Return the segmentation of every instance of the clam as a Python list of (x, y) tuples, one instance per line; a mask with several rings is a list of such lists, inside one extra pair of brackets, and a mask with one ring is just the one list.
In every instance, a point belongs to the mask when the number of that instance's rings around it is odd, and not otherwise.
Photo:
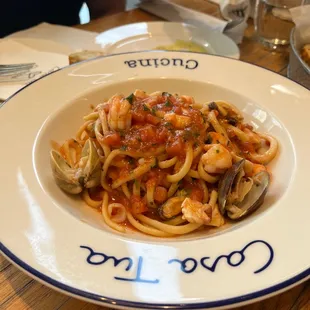
[(71, 167), (66, 160), (62, 157), (60, 153), (54, 150), (50, 151), (50, 162), (54, 178), (58, 186), (66, 192), (70, 194), (78, 194), (82, 191), (84, 187), (88, 188), (96, 186), (100, 184), (101, 165), (97, 151), (93, 142), (89, 138), (85, 144), (82, 151), (81, 156), (76, 168)]
[(167, 220), (172, 218), (176, 216), (181, 213), (181, 206), (186, 197), (184, 196), (180, 197), (174, 197), (169, 199), (162, 205), (158, 208), (158, 212), (160, 217), (164, 220)]
[(234, 220), (240, 219), (252, 213), (262, 205), (270, 182), (270, 177), (268, 171), (262, 171), (258, 173), (251, 178), (246, 178), (243, 168), (246, 160), (242, 160), (232, 165), (234, 166), (227, 170), (220, 181), (219, 188), (219, 195), (218, 199), (219, 203), (219, 209), (222, 215), (227, 214), (228, 217)]

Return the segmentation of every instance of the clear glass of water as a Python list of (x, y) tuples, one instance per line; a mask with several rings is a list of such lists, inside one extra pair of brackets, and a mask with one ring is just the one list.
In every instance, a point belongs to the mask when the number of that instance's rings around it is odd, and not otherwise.
[(276, 50), (280, 48), (288, 45), (290, 41), (290, 32), (294, 26), (289, 9), (298, 6), (304, 5), (305, 0), (256, 0), (255, 10), (254, 15), (254, 22), (256, 34), (259, 41), (267, 47), (271, 49)]

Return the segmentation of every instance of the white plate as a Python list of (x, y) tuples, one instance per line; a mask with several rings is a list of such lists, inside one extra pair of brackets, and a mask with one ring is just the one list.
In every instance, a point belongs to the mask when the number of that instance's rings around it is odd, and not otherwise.
[(229, 37), (219, 32), (206, 28), (206, 27), (198, 29), (197, 27), (185, 23), (169, 22), (144, 22), (131, 24), (111, 29), (100, 34), (96, 39), (96, 43), (100, 44), (106, 54), (115, 54), (127, 52), (150, 50), (155, 50), (158, 46), (174, 44), (176, 40), (191, 41), (200, 45), (207, 49), (209, 54), (213, 54), (223, 56), (239, 59), (240, 55), (238, 47)]
[[(134, 308), (153, 309), (166, 307), (190, 309), (215, 308), (245, 304), (283, 291), (309, 278), (310, 272), (309, 224), (310, 212), (307, 187), (310, 169), (309, 162), (310, 144), (305, 141), (305, 133), (310, 132), (310, 92), (299, 85), (277, 74), (239, 61), (210, 55), (170, 52), (142, 52), (117, 55), (85, 62), (62, 69), (39, 80), (16, 94), (1, 108), (0, 115), (2, 152), (0, 165), (1, 183), (0, 227), (1, 249), (5, 256), (26, 272), (47, 285), (68, 294), (103, 305)], [(135, 234), (123, 235), (108, 229), (96, 211), (86, 206), (78, 199), (73, 199), (65, 194), (55, 185), (49, 164), (50, 139), (63, 140), (75, 132), (90, 104), (95, 105), (116, 92), (130, 93), (136, 87), (148, 91), (162, 90), (192, 95), (199, 101), (222, 99), (230, 101), (238, 106), (253, 125), (276, 136), (281, 146), (279, 155), (272, 166), (273, 181), (263, 206), (253, 216), (213, 235), (191, 235), (178, 239), (163, 240)]]

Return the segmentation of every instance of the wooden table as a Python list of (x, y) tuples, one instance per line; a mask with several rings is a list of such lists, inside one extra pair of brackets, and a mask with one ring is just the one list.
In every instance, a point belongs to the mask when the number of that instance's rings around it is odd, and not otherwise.
[[(0, 309), (15, 310), (35, 309), (36, 310), (84, 310), (107, 309), (72, 298), (57, 292), (45, 286), (34, 280), (22, 272), (0, 255)], [(240, 46), (241, 56), (241, 60), (247, 62), (252, 63), (271, 70), (283, 75), (285, 75), (288, 62), (288, 52), (280, 53), (272, 53), (264, 48), (253, 39), (253, 24), (250, 22), (245, 34), (245, 38)], [(310, 282), (308, 281), (286, 292), (258, 303), (248, 306), (237, 308), (239, 310), (310, 310)], [(159, 20), (159, 18), (137, 9), (134, 10), (98, 19), (84, 25), (80, 25), (76, 28), (100, 32), (121, 25), (137, 22)], [(210, 3), (209, 7), (204, 6), (204, 12), (208, 11), (214, 15), (217, 15), (217, 8)], [(196, 0), (192, 3), (198, 3)]]

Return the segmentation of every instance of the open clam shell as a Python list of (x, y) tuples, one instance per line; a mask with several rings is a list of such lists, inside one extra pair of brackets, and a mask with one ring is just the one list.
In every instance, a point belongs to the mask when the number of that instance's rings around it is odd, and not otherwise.
[(79, 194), (83, 190), (83, 186), (78, 181), (82, 172), (82, 169), (74, 169), (70, 167), (66, 160), (62, 157), (60, 153), (54, 150), (50, 151), (50, 162), (52, 169), (53, 175), (57, 185), (66, 192), (70, 194)]
[(235, 180), (238, 176), (244, 165), (244, 159), (234, 164), (231, 169), (226, 172), (221, 181), (219, 187), (219, 209), (222, 214), (223, 215), (227, 214), (228, 217), (234, 220), (240, 219), (252, 213), (256, 210), (262, 205), (270, 183), (270, 174), (266, 171), (262, 171), (257, 174), (253, 177), (253, 184), (251, 188), (245, 196), (243, 200), (234, 204), (229, 204), (229, 195), (231, 194), (233, 185)]
[(72, 168), (59, 152), (52, 150), (50, 154), (50, 161), (52, 169), (53, 175), (58, 186), (66, 192), (70, 194), (78, 194), (82, 191), (84, 187), (89, 188), (94, 187), (100, 184), (101, 169), (101, 165), (98, 153), (94, 144), (89, 138), (85, 144), (82, 151), (80, 160), (77, 168)]
[(226, 209), (225, 209), (228, 197), (231, 191), (232, 186), (235, 179), (239, 173), (243, 168), (245, 162), (244, 158), (243, 160), (237, 162), (233, 164), (231, 168), (227, 170), (220, 180), (219, 187), (218, 195), (219, 209), (222, 215), (225, 215), (226, 211)]

